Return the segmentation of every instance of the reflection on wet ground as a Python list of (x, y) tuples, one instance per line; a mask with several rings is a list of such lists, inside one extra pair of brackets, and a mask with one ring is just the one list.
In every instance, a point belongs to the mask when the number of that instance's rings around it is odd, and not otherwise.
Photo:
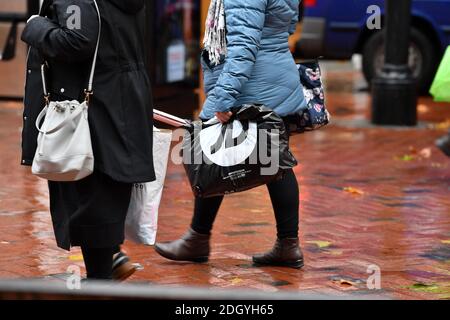
[[(274, 218), (266, 188), (260, 188), (227, 197), (217, 220), (213, 237), (213, 250), (210, 262), (204, 265), (176, 263), (163, 260), (150, 248), (127, 243), (125, 247), (131, 257), (144, 267), (131, 280), (172, 286), (183, 285), (213, 286), (223, 288), (255, 288), (268, 291), (289, 290), (337, 295), (346, 294), (371, 294), (375, 297), (450, 299), (450, 161), (433, 146), (434, 139), (444, 134), (450, 119), (450, 104), (434, 104), (430, 98), (422, 98), (418, 109), (421, 123), (418, 128), (382, 128), (369, 125), (370, 99), (362, 76), (345, 63), (324, 63), (328, 104), (335, 123), (320, 131), (295, 137), (291, 146), (300, 163), (295, 170), (301, 189), (301, 237), (307, 265), (301, 271), (279, 268), (256, 268), (251, 265), (251, 255), (266, 250), (271, 246), (275, 236)], [(21, 114), (20, 105), (13, 103), (1, 103), (0, 108), (0, 278), (61, 276), (72, 265), (83, 266), (79, 250), (68, 253), (55, 248), (48, 208), (46, 183), (31, 176), (28, 168), (19, 167)], [(159, 241), (171, 240), (181, 235), (189, 225), (193, 204), (191, 191), (181, 167), (170, 164), (160, 214)], [(380, 271), (381, 290), (369, 290), (366, 284), (376, 284), (370, 276)]]

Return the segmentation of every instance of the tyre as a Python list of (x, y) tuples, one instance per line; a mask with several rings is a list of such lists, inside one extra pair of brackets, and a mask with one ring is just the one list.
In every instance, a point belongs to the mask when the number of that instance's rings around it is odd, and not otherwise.
[[(411, 38), (409, 63), (413, 76), (417, 79), (419, 92), (424, 94), (428, 93), (430, 87), (435, 75), (439, 61), (439, 57), (435, 48), (434, 43), (416, 28), (411, 28)], [(363, 48), (363, 72), (366, 80), (370, 83), (374, 76), (380, 74), (384, 63), (384, 49), (385, 37), (383, 32), (377, 32), (368, 39)]]

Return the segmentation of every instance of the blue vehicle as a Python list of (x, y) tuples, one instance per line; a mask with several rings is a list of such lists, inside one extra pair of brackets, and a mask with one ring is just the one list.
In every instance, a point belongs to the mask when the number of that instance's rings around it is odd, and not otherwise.
[[(385, 0), (303, 0), (303, 26), (302, 37), (297, 46), (297, 52), (300, 57), (307, 58), (314, 58), (322, 56), (326, 59), (350, 59), (355, 52), (363, 55), (363, 71), (368, 82), (381, 71), (384, 61), (384, 36), (380, 28), (369, 28), (367, 21), (371, 27), (374, 16), (378, 15), (382, 27), (385, 13)], [(413, 74), (418, 80), (420, 92), (427, 92), (446, 48), (450, 43), (450, 0), (412, 0), (412, 20), (410, 53), (409, 64)], [(367, 9), (373, 5), (377, 6), (375, 11)]]

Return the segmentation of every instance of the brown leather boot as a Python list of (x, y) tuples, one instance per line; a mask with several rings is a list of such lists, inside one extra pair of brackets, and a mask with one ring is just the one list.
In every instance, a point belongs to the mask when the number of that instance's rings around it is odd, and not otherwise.
[(172, 242), (164, 243), (156, 243), (155, 248), (156, 252), (167, 259), (177, 261), (187, 261), (200, 263), (207, 262), (209, 258), (210, 248), (210, 239), (211, 235), (200, 234), (191, 229), (189, 229), (187, 233), (180, 239)]
[(286, 239), (277, 239), (275, 244), (271, 251), (263, 254), (253, 256), (253, 261), (255, 265), (260, 266), (283, 266), (290, 267), (298, 269), (302, 268), (304, 264), (303, 257), (299, 244), (299, 238), (288, 238)]
[(113, 272), (112, 276), (113, 280), (120, 281), (124, 281), (130, 277), (137, 271), (137, 267), (131, 263), (129, 258), (125, 253), (121, 252), (119, 252), (113, 256)]

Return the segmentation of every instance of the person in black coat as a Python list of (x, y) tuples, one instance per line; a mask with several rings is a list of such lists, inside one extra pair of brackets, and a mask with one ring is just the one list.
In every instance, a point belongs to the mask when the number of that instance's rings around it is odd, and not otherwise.
[[(101, 18), (101, 29), (99, 50), (93, 85), (93, 93), (89, 105), (89, 119), (95, 162), (94, 174), (80, 181), (74, 182), (49, 182), (50, 208), (57, 243), (59, 247), (69, 250), (73, 246), (81, 246), (83, 252), (88, 278), (113, 279), (113, 255), (119, 251), (124, 239), (124, 225), (134, 183), (150, 182), (155, 179), (152, 154), (153, 111), (149, 80), (145, 64), (145, 0), (96, 0)], [(51, 101), (83, 100), (97, 41), (99, 26), (98, 15), (94, 0), (44, 0), (40, 16), (31, 17), (21, 37), (30, 47), (27, 64), (27, 76), (25, 90), (22, 143), (22, 165), (31, 165), (36, 149), (37, 132), (34, 121), (44, 106), (43, 88), (40, 71), (42, 63), (46, 65), (47, 83)], [(118, 263), (122, 265), (126, 257), (120, 255)], [(114, 277), (125, 277), (123, 273)]]

